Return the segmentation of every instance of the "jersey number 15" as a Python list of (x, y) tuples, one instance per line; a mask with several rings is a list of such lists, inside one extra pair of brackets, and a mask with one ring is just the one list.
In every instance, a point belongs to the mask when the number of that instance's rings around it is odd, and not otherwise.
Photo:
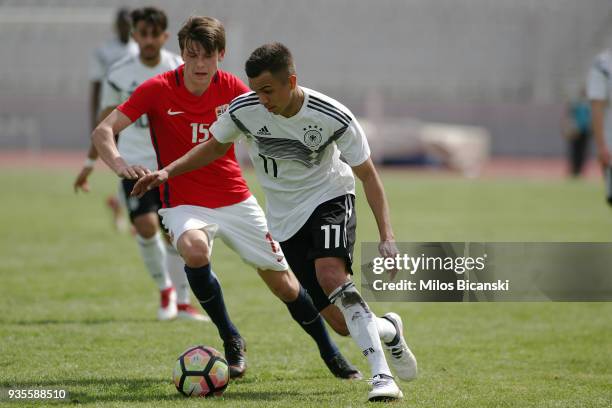
[(192, 131), (192, 143), (196, 144), (197, 143), (201, 143), (206, 141), (210, 138), (210, 134), (208, 128), (211, 125), (203, 123), (191, 123)]

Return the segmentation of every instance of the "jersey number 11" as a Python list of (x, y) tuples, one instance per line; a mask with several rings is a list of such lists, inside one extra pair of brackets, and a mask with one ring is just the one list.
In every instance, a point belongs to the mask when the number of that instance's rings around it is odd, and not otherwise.
[(270, 160), (272, 169), (271, 169), (273, 177), (276, 178), (278, 177), (278, 168), (277, 163), (274, 158), (268, 157), (261, 154), (258, 155), (263, 159), (264, 170), (266, 174), (270, 174), (269, 170), (268, 161), (269, 160)]

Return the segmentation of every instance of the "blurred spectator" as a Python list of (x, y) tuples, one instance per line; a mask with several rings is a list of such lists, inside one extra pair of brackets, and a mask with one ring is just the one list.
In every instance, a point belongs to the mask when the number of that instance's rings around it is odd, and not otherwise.
[(587, 83), (587, 95), (591, 103), (592, 115), (592, 128), (595, 138), (599, 160), (604, 170), (607, 188), (606, 190), (608, 203), (612, 205), (612, 177), (610, 149), (612, 145), (612, 108), (610, 105), (611, 80), (612, 64), (612, 49), (608, 49), (597, 56), (589, 71)]
[(563, 126), (563, 133), (568, 142), (568, 156), (571, 176), (576, 177), (580, 176), (588, 157), (591, 135), (591, 110), (589, 102), (586, 97), (586, 91), (582, 89), (578, 98), (573, 100), (568, 103)]

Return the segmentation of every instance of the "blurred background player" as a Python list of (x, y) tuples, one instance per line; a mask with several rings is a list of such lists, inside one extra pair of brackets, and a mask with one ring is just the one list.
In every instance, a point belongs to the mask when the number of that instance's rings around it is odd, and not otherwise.
[(598, 159), (602, 166), (606, 181), (606, 195), (608, 203), (612, 206), (612, 182), (611, 155), (610, 148), (612, 145), (612, 108), (610, 105), (610, 100), (612, 89), (612, 49), (607, 49), (598, 55), (590, 68), (587, 81), (587, 96), (591, 103), (592, 126), (591, 126), (595, 139), (597, 150)]
[(578, 177), (582, 174), (584, 167), (589, 155), (589, 150), (591, 135), (591, 108), (584, 89), (582, 88), (578, 97), (570, 101), (567, 106), (563, 126), (563, 132), (565, 137), (568, 142), (568, 158), (570, 175), (574, 177)]
[[(131, 23), (130, 10), (126, 8), (120, 8), (116, 15), (114, 26), (116, 36), (95, 49), (91, 57), (89, 71), (89, 75), (91, 83), (90, 90), (90, 117), (92, 130), (96, 127), (100, 119), (100, 101), (102, 85), (110, 67), (116, 62), (129, 55), (138, 55), (138, 46), (130, 37)], [(111, 211), (115, 228), (119, 230), (125, 230), (127, 225), (121, 204), (121, 191), (116, 195), (107, 196), (106, 204)], [(78, 184), (85, 192), (89, 189), (86, 179), (92, 171), (98, 155), (91, 144), (83, 166), (75, 182), (75, 192)]]
[[(184, 270), (184, 262), (174, 249), (162, 236), (157, 210), (162, 208), (158, 190), (151, 191), (141, 198), (129, 197), (134, 184), (133, 180), (121, 179), (120, 192), (124, 195), (131, 223), (135, 231), (141, 255), (147, 270), (159, 288), (161, 300), (157, 316), (159, 320), (168, 320), (177, 317), (194, 320), (207, 321), (207, 317), (199, 313), (190, 303), (190, 290)], [(119, 105), (126, 100), (141, 83), (158, 74), (174, 69), (183, 63), (180, 57), (162, 48), (168, 39), (167, 26), (167, 17), (164, 11), (151, 7), (134, 10), (131, 14), (133, 38), (138, 45), (138, 55), (129, 54), (111, 66), (102, 87), (100, 118), (104, 118)], [(153, 169), (157, 168), (157, 159), (150, 137), (147, 116), (145, 115), (123, 131), (118, 139), (118, 148), (125, 160), (131, 165), (140, 165)], [(81, 171), (74, 188), (87, 190), (87, 178), (91, 172), (85, 168)], [(89, 152), (96, 152), (92, 144)]]
[(138, 55), (138, 46), (132, 39), (130, 35), (131, 23), (130, 10), (126, 8), (120, 8), (117, 13), (114, 26), (116, 37), (108, 41), (96, 49), (93, 54), (90, 64), (90, 74), (91, 86), (90, 103), (91, 125), (93, 131), (99, 120), (101, 90), (104, 79), (108, 73), (109, 68), (116, 62), (128, 55)]

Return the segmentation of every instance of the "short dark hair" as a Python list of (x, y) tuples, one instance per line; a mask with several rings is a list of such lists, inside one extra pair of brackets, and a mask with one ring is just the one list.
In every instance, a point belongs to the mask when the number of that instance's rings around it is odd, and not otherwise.
[(291, 75), (295, 74), (295, 67), (292, 55), (289, 49), (284, 45), (278, 42), (274, 42), (260, 46), (252, 52), (245, 64), (246, 75), (250, 78), (254, 78), (260, 76), (264, 71), (268, 71), (273, 75), (280, 77), (287, 78)]
[(133, 10), (131, 14), (132, 23), (132, 27), (136, 27), (137, 23), (140, 21), (145, 21), (145, 23), (152, 26), (156, 28), (162, 32), (166, 31), (167, 27), (167, 17), (165, 13), (161, 10), (157, 8), (153, 7), (145, 7)]
[(116, 25), (122, 23), (130, 24), (131, 21), (130, 16), (130, 11), (127, 7), (118, 8), (115, 19), (115, 23)]
[(225, 30), (223, 24), (218, 20), (212, 17), (202, 16), (190, 16), (178, 32), (178, 39), (181, 52), (185, 49), (189, 47), (189, 42), (196, 42), (200, 44), (208, 54), (216, 51), (221, 51), (225, 50)]

